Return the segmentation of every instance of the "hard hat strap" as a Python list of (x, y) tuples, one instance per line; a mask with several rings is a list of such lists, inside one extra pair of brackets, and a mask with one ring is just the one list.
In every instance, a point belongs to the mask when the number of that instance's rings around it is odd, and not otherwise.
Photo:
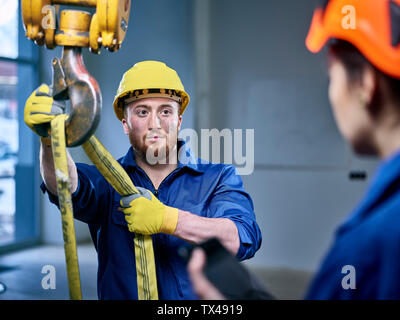
[(149, 98), (166, 98), (171, 99), (181, 104), (182, 100), (181, 96), (177, 91), (168, 89), (144, 89), (142, 90), (136, 90), (127, 95), (124, 100), (124, 103), (127, 104), (140, 99)]

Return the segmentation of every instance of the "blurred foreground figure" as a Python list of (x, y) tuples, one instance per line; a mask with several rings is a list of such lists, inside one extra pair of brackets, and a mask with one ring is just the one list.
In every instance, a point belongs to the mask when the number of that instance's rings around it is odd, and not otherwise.
[[(306, 296), (307, 299), (400, 299), (400, 46), (400, 1), (380, 0), (326, 0), (315, 11), (310, 30), (306, 40), (307, 48), (314, 53), (318, 52), (326, 45), (328, 49), (328, 65), (330, 81), (329, 90), (329, 97), (338, 127), (346, 140), (359, 155), (376, 155), (381, 158), (381, 162), (364, 198), (343, 224), (337, 229), (333, 243), (313, 281)], [(189, 271), (196, 292), (204, 299), (218, 299), (218, 294), (201, 274), (201, 267), (205, 262), (204, 256), (195, 252), (189, 265)]]
[(211, 283), (206, 277), (203, 272), (206, 262), (206, 256), (204, 250), (197, 248), (193, 251), (191, 259), (188, 265), (188, 268), (191, 280), (193, 284), (194, 290), (198, 296), (202, 299), (207, 300), (224, 300), (225, 298), (217, 288), (211, 284)]

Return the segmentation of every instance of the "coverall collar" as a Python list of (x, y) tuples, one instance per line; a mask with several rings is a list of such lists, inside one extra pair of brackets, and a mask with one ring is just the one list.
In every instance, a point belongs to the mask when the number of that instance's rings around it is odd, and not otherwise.
[(338, 229), (337, 233), (342, 233), (356, 225), (370, 214), (374, 212), (374, 210), (380, 203), (384, 203), (386, 199), (392, 195), (398, 188), (400, 183), (400, 150), (399, 150), (380, 163), (370, 183), (364, 199), (354, 211), (344, 224)]

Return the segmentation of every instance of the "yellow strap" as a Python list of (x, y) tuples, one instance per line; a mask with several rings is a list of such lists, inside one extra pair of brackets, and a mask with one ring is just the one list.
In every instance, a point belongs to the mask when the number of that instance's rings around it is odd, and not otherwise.
[[(70, 300), (80, 300), (82, 299), (76, 243), (73, 219), (73, 214), (72, 201), (69, 186), (69, 179), (67, 161), (65, 135), (65, 121), (68, 116), (63, 114), (58, 116), (51, 121), (51, 138), (57, 185), (60, 208), (62, 215), (62, 226), (68, 279), (70, 296)], [(102, 174), (121, 196), (126, 196), (138, 192), (132, 181), (124, 170), (120, 165), (93, 135), (89, 140), (82, 145), (83, 148), (88, 156)], [(138, 295), (139, 300), (158, 300), (158, 294), (153, 245), (151, 236), (146, 236), (139, 234), (135, 234), (134, 239), (135, 254), (137, 275)]]
[(73, 300), (82, 300), (81, 286), (80, 281), (78, 260), (75, 234), (73, 216), (73, 211), (71, 198), (71, 194), (69, 188), (69, 178), (67, 162), (65, 135), (65, 121), (68, 116), (63, 114), (54, 118), (51, 122), (51, 139), (57, 185), (58, 196), (62, 220), (62, 227), (67, 271), (70, 299)]
[[(138, 192), (136, 188), (128, 175), (122, 167), (112, 156), (103, 145), (99, 142), (94, 135), (88, 140), (82, 146), (88, 156), (100, 172), (121, 196), (127, 196)], [(137, 275), (138, 295), (138, 300), (158, 300), (157, 282), (152, 237), (134, 233), (134, 240), (135, 254)]]

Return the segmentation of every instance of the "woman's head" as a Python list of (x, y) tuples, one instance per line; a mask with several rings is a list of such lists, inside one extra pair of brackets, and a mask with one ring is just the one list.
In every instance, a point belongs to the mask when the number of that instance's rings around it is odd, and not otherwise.
[(306, 47), (315, 54), (328, 44), (329, 50), (329, 70), (330, 80), (329, 95), (338, 126), (345, 137), (359, 154), (377, 154), (384, 157), (400, 148), (400, 86), (399, 82), (400, 76), (400, 0), (324, 0), (314, 11), (310, 29), (306, 39)]
[(341, 132), (357, 153), (367, 155), (380, 154), (379, 138), (376, 133), (380, 128), (400, 125), (400, 80), (390, 77), (376, 68), (350, 43), (342, 40), (334, 40), (329, 43), (328, 63), (330, 80), (329, 91), (329, 96), (336, 121)]

